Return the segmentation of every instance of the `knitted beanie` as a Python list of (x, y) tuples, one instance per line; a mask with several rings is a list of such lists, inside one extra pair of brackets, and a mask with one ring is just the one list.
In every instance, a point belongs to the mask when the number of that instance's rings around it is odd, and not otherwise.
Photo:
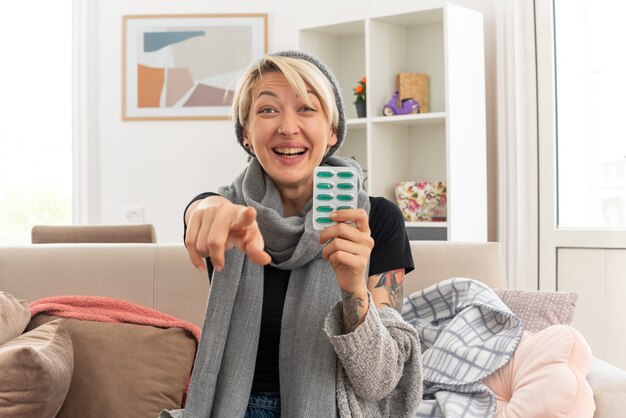
[[(332, 86), (336, 104), (338, 111), (337, 140), (336, 144), (332, 146), (324, 157), (324, 161), (334, 154), (336, 150), (340, 147), (345, 137), (346, 131), (346, 123), (341, 91), (338, 83), (334, 75), (325, 63), (307, 53), (300, 51), (287, 50), (270, 54), (271, 55), (286, 57), (305, 60), (315, 65), (330, 82)], [(246, 152), (252, 156), (255, 156), (250, 149), (243, 146), (243, 128), (237, 117), (235, 124), (236, 135), (239, 142)]]

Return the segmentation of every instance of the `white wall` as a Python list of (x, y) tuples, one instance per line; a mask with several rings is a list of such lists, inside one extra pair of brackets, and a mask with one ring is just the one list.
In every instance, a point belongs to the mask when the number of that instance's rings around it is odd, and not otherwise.
[[(269, 51), (297, 48), (299, 28), (408, 11), (415, 7), (415, 1), (403, 0), (318, 0), (304, 9), (302, 3), (278, 0), (225, 2), (185, 0), (172, 1), (158, 0), (90, 0), (87, 13), (91, 17), (87, 32), (87, 49), (92, 55), (88, 64), (87, 84), (90, 90), (84, 104), (88, 151), (83, 154), (89, 160), (84, 174), (88, 176), (84, 199), (89, 207), (82, 222), (94, 224), (125, 224), (125, 208), (129, 206), (145, 208), (145, 222), (154, 224), (159, 242), (180, 242), (182, 234), (182, 212), (187, 202), (198, 192), (216, 190), (218, 186), (229, 183), (244, 167), (246, 159), (234, 136), (233, 122), (227, 121), (167, 121), (141, 122), (121, 121), (121, 16), (128, 14), (208, 13), (267, 13), (269, 25)], [(497, 219), (497, 183), (495, 123), (495, 4), (488, 0), (459, 0), (454, 2), (480, 11), (485, 14), (487, 105), (489, 219)], [(497, 225), (490, 221), (489, 240), (497, 238)], [(431, 0), (421, 0), (421, 6)]]

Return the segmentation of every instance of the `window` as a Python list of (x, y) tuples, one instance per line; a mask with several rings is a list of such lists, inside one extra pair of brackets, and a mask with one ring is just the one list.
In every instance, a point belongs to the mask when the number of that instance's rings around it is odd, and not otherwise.
[(72, 215), (72, 2), (35, 0), (27, 2), (0, 2), (0, 44), (2, 52), (2, 64), (0, 68), (0, 243), (25, 241), (29, 240), (32, 224), (71, 224)]
[(558, 170), (558, 227), (573, 228), (626, 228), (626, 100), (626, 56), (620, 46), (621, 40), (626, 40), (626, 25), (622, 22), (626, 11), (626, 3), (609, 0), (554, 0), (554, 20), (557, 140)]

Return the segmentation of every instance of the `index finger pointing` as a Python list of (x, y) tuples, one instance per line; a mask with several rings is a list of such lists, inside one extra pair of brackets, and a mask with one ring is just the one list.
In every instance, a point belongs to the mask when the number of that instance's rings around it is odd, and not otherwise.
[(232, 226), (236, 228), (243, 229), (252, 225), (253, 225), (256, 220), (256, 210), (251, 207), (244, 207), (240, 209)]

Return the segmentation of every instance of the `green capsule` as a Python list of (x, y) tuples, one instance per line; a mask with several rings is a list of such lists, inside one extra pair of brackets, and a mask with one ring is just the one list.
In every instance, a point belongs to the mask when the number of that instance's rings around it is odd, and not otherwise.
[(328, 217), (318, 217), (317, 219), (316, 217), (316, 222), (319, 223), (329, 223), (334, 222)]
[(351, 195), (339, 194), (337, 197), (338, 200), (343, 201), (349, 201), (353, 200), (353, 196)]
[(343, 172), (338, 172), (337, 176), (340, 178), (351, 178), (355, 175), (350, 171), (341, 171)]
[(354, 206), (350, 205), (341, 205), (343, 206), (339, 206), (338, 205), (337, 210), (354, 209)]
[(331, 189), (333, 188), (333, 184), (329, 183), (318, 183), (317, 186), (318, 189)]
[(334, 199), (332, 194), (319, 194), (316, 196), (318, 200), (322, 200), (326, 201)]
[(317, 176), (321, 178), (329, 178), (333, 176), (333, 172), (332, 171), (324, 170), (323, 171), (319, 171), (317, 172)]
[(353, 189), (354, 185), (351, 183), (340, 183), (336, 186), (340, 189)]
[(327, 205), (316, 206), (317, 211), (322, 212), (332, 212), (333, 208), (333, 206)]

